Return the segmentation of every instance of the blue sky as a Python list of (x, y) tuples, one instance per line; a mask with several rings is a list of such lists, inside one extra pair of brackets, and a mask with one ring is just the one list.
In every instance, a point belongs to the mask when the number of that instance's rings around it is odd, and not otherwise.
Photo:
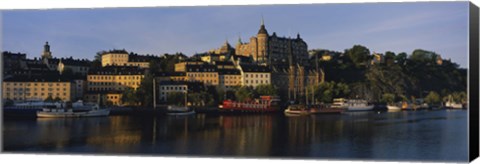
[(278, 36), (295, 37), (298, 32), (307, 43), (310, 49), (320, 48), (341, 51), (359, 43), (369, 48), (371, 52), (378, 52), (382, 53), (389, 50), (397, 53), (404, 52), (410, 53), (415, 49), (420, 48), (437, 52), (445, 58), (450, 58), (463, 67), (467, 67), (468, 29), (468, 2), (424, 2), (420, 3), (368, 3), (346, 4), (283, 5), (237, 6), (122, 8), (26, 10), (12, 10), (2, 11), (2, 50), (7, 51), (27, 53), (29, 58), (39, 57), (42, 51), (44, 42), (49, 41), (53, 55), (57, 57), (68, 57), (93, 59), (97, 51), (115, 49), (123, 49), (142, 54), (158, 54), (182, 52), (188, 55), (220, 47), (227, 40), (234, 46), (240, 36), (243, 41), (248, 41), (250, 37), (256, 35), (263, 15), (267, 29), (270, 34), (276, 32)]

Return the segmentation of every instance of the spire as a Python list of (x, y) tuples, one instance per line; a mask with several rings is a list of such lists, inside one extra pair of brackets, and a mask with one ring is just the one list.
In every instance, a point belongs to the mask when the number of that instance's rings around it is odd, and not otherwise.
[(238, 40), (238, 44), (242, 44), (241, 37), (239, 35)]
[(264, 34), (268, 35), (268, 33), (266, 29), (265, 28), (263, 16), (262, 17), (261, 22), (261, 26), (258, 32), (258, 34)]
[(264, 19), (262, 14), (261, 25), (262, 26), (264, 26)]

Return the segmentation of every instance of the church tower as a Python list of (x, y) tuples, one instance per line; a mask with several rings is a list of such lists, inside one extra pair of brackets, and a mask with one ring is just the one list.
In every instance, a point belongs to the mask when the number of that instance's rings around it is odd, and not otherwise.
[(266, 62), (268, 54), (267, 55), (268, 49), (268, 40), (269, 36), (267, 31), (265, 27), (263, 17), (262, 18), (261, 25), (257, 35), (257, 52), (255, 52), (256, 56), (256, 61), (262, 63)]
[(43, 59), (47, 58), (45, 59), (50, 59), (52, 58), (52, 54), (50, 50), (50, 45), (48, 43), (48, 41), (47, 41), (44, 46), (44, 48), (41, 58)]

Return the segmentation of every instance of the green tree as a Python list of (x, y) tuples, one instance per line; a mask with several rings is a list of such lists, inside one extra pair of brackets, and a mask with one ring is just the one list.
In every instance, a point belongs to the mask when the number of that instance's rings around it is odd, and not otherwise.
[(382, 99), (381, 102), (385, 103), (390, 104), (394, 103), (395, 99), (395, 95), (390, 93), (386, 93), (382, 95)]
[(61, 102), (63, 100), (61, 98), (57, 97), (56, 97), (52, 100), (55, 102)]
[(270, 96), (277, 95), (278, 92), (276, 88), (271, 84), (263, 84), (256, 86), (255, 90), (258, 95), (268, 95)]
[(147, 73), (145, 73), (144, 77), (141, 82), (140, 85), (140, 86), (137, 90), (136, 94), (142, 106), (148, 107), (152, 107), (153, 105), (153, 75), (149, 72)]
[(235, 94), (236, 100), (241, 101), (246, 101), (252, 99), (255, 94), (254, 95), (254, 91), (251, 87), (243, 86), (236, 89)]
[(167, 104), (171, 105), (184, 106), (185, 104), (185, 93), (181, 92), (171, 92), (167, 94)]
[(368, 62), (371, 58), (369, 49), (361, 45), (355, 45), (350, 49), (348, 49), (344, 52), (358, 69), (360, 66), (366, 66)]
[(441, 101), (440, 96), (437, 92), (433, 91), (430, 91), (429, 93), (424, 99), (425, 102), (431, 105), (435, 104), (439, 104)]
[(122, 97), (121, 99), (124, 104), (129, 105), (135, 105), (139, 103), (139, 100), (137, 96), (136, 91), (132, 88), (129, 87), (125, 89), (122, 93)]
[(48, 102), (53, 102), (54, 100), (52, 96), (50, 95), (43, 101)]

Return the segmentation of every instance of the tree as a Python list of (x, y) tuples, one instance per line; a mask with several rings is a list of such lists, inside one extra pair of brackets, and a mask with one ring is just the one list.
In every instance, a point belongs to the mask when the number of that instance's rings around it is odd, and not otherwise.
[(181, 92), (172, 92), (167, 94), (167, 104), (172, 105), (182, 106), (186, 105), (185, 102), (185, 93)]
[(395, 95), (390, 93), (386, 93), (382, 95), (382, 99), (381, 102), (385, 103), (390, 104), (394, 103), (395, 99)]
[(371, 58), (369, 49), (361, 45), (355, 45), (350, 49), (348, 49), (344, 52), (357, 68), (358, 68), (361, 66), (365, 66), (370, 59)]
[(47, 102), (53, 102), (54, 100), (50, 94), (44, 101)]
[(235, 92), (235, 94), (236, 100), (240, 101), (244, 101), (249, 100), (254, 96), (254, 91), (251, 87), (243, 86), (241, 87), (239, 87)]
[(61, 98), (57, 97), (56, 98), (52, 100), (55, 102), (61, 102), (63, 100)]
[(433, 91), (430, 91), (429, 93), (424, 99), (425, 102), (431, 105), (435, 104), (439, 104), (441, 101), (440, 96), (437, 92)]
[(9, 106), (13, 106), (14, 105), (14, 101), (10, 99), (7, 98), (5, 101), (4, 106), (8, 107)]
[(387, 65), (389, 66), (392, 65), (395, 63), (395, 59), (396, 57), (394, 52), (388, 51), (386, 52), (385, 53), (385, 58), (384, 56), (386, 64)]
[(134, 105), (139, 103), (138, 96), (137, 98), (136, 91), (132, 88), (129, 87), (125, 89), (122, 94), (122, 98), (121, 99), (124, 104), (129, 105)]
[(271, 84), (262, 84), (257, 86), (256, 86), (255, 90), (258, 95), (268, 95), (270, 96), (277, 95), (277, 93), (278, 93), (276, 88)]
[(138, 88), (136, 93), (139, 100), (142, 106), (148, 107), (152, 107), (153, 105), (153, 79), (154, 77), (152, 73), (150, 72), (148, 72), (144, 74), (144, 77), (141, 82), (139, 88)]

